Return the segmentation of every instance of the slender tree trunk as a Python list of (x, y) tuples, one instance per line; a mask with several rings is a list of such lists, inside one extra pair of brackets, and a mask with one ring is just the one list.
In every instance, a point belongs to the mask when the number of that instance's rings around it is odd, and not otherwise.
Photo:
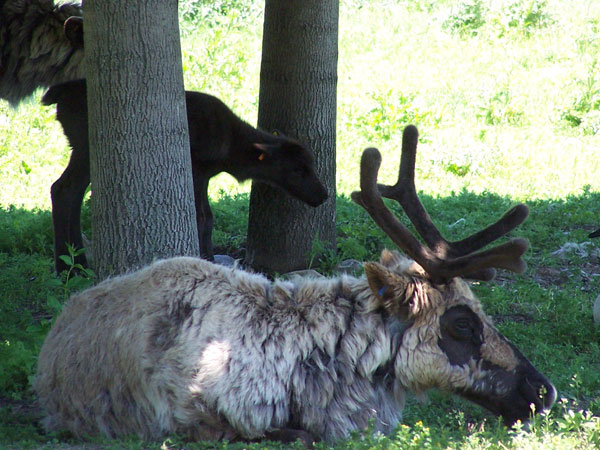
[(318, 174), (329, 192), (329, 200), (318, 208), (312, 208), (263, 183), (253, 182), (249, 214), (247, 260), (255, 269), (281, 273), (306, 267), (316, 238), (330, 246), (335, 246), (335, 218), (336, 104), (339, 0), (266, 0), (262, 55), (258, 126), (267, 130), (276, 129), (309, 145), (315, 151)]
[(177, 0), (84, 0), (85, 43), (87, 78), (92, 196), (91, 206), (95, 268), (101, 278), (145, 265), (155, 258), (177, 255), (198, 255), (199, 251), (195, 221), (195, 213), (177, 11)]

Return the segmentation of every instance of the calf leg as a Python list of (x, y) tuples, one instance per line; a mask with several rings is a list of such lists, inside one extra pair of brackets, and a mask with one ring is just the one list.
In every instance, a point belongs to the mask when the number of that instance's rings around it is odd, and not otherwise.
[[(52, 213), (54, 237), (55, 272), (59, 273), (69, 267), (58, 257), (68, 254), (67, 243), (78, 249), (83, 247), (80, 224), (81, 208), (86, 189), (90, 182), (89, 156), (87, 151), (74, 148), (68, 165), (62, 175), (51, 187)], [(87, 259), (83, 253), (75, 258), (75, 263), (87, 267)]]
[(195, 202), (198, 233), (201, 257), (212, 261), (214, 257), (212, 242), (213, 215), (211, 210), (207, 192), (209, 177), (202, 174), (197, 170), (193, 168), (193, 175)]

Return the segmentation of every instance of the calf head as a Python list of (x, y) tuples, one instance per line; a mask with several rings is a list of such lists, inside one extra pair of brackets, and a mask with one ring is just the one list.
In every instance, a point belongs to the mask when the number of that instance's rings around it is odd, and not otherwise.
[(272, 184), (284, 190), (294, 197), (314, 207), (318, 206), (324, 202), (328, 196), (327, 191), (316, 174), (314, 156), (310, 151), (300, 144), (286, 138), (280, 137), (272, 143), (253, 143), (253, 157), (254, 163), (248, 166), (248, 177)]
[[(394, 365), (394, 373), (402, 391), (407, 389), (418, 393), (436, 387), (456, 393), (484, 407), (503, 418), (506, 424), (527, 420), (532, 412), (538, 413), (552, 406), (556, 398), (556, 388), (495, 327), (462, 277), (490, 280), (494, 275), (496, 267), (522, 272), (526, 267), (521, 257), (529, 245), (524, 239), (515, 239), (487, 250), (480, 249), (518, 226), (527, 216), (527, 207), (519, 204), (493, 225), (461, 241), (449, 242), (442, 237), (419, 201), (414, 184), (414, 166), (418, 134), (415, 127), (407, 127), (404, 133), (399, 181), (393, 186), (377, 185), (376, 181), (381, 159), (377, 149), (365, 149), (361, 163), (361, 191), (352, 193), (352, 199), (365, 208), (375, 221), (413, 260), (408, 259), (397, 253), (383, 252), (379, 263), (365, 263), (365, 271), (370, 288), (381, 307), (398, 320), (398, 348)], [(382, 195), (399, 201), (427, 246), (421, 244), (382, 202)]]

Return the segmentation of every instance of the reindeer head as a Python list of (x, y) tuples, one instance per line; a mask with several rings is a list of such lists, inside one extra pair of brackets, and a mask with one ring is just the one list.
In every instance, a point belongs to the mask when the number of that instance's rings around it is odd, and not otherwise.
[[(525, 205), (517, 205), (493, 225), (459, 242), (448, 242), (440, 235), (418, 198), (414, 184), (414, 170), (418, 133), (413, 125), (404, 130), (399, 180), (394, 186), (377, 185), (377, 176), (381, 161), (378, 149), (365, 149), (361, 162), (361, 191), (352, 193), (352, 199), (366, 210), (378, 225), (414, 262), (395, 252), (383, 251), (380, 263), (365, 263), (365, 271), (370, 288), (381, 307), (403, 324), (399, 333), (401, 339), (394, 363), (394, 371), (400, 392), (407, 389), (418, 393), (436, 387), (456, 393), (501, 416), (508, 425), (528, 419), (532, 411), (539, 412), (552, 406), (556, 398), (556, 388), (507, 339), (498, 332), (465, 281), (461, 277), (489, 280), (495, 276), (495, 267), (521, 272), (527, 267), (521, 257), (529, 245), (524, 239), (515, 239), (487, 250), (480, 249), (509, 232), (525, 220), (529, 212)], [(398, 201), (427, 245), (423, 246), (383, 203), (382, 195)]]

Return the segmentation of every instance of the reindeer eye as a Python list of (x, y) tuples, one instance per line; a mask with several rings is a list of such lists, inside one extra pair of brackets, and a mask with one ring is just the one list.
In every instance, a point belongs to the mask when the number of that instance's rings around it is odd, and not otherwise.
[(473, 328), (472, 324), (470, 320), (466, 318), (460, 318), (454, 321), (452, 329), (454, 337), (460, 339), (466, 339), (470, 338), (473, 334)]

